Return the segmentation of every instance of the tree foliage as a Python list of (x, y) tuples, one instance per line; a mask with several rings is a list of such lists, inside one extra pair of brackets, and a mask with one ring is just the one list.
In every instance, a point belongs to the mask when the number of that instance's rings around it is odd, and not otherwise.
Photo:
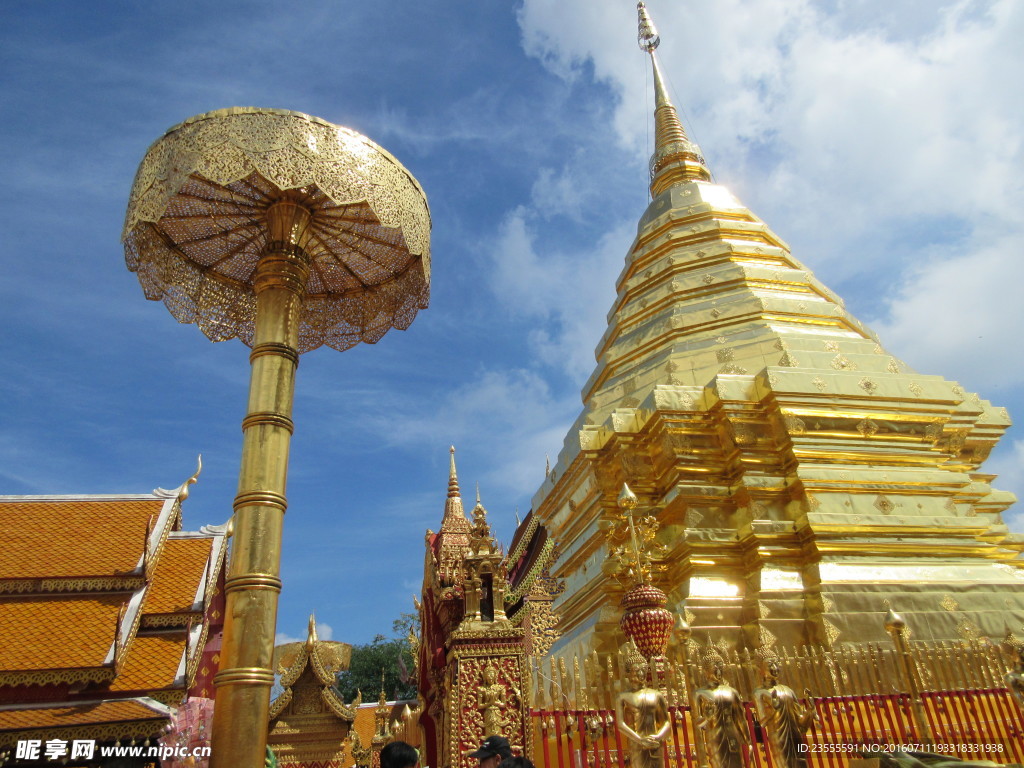
[(409, 678), (413, 668), (412, 654), (408, 636), (415, 626), (417, 617), (412, 614), (403, 613), (400, 618), (394, 621), (391, 638), (379, 633), (371, 643), (353, 646), (349, 669), (337, 674), (337, 688), (346, 702), (355, 697), (357, 690), (361, 691), (365, 702), (377, 700), (381, 688), (383, 671), (383, 689), (388, 700), (410, 700), (416, 698), (416, 681)]

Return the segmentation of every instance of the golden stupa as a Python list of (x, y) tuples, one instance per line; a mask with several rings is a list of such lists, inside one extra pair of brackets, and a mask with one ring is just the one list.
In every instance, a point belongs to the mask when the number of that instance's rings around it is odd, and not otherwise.
[(616, 513), (616, 498), (625, 481), (639, 497), (640, 510), (657, 518), (665, 553), (654, 566), (653, 582), (669, 595), (668, 609), (686, 616), (695, 636), (726, 649), (884, 641), (883, 615), (888, 604), (903, 613), (919, 641), (1001, 636), (1024, 623), (1024, 536), (1010, 533), (1000, 517), (1015, 497), (992, 488), (981, 466), (1010, 423), (1008, 412), (940, 376), (918, 373), (899, 360), (791, 253), (785, 242), (712, 177), (698, 146), (688, 138), (668, 96), (655, 52), (659, 39), (641, 2), (640, 46), (651, 55), (654, 73), (656, 141), (651, 163), (651, 197), (617, 283), (617, 297), (596, 351), (597, 366), (582, 390), (583, 409), (532, 506), (562, 548), (552, 572), (567, 582), (558, 604), (563, 635), (555, 654), (609, 652), (618, 647), (621, 587), (611, 576), (605, 532)]

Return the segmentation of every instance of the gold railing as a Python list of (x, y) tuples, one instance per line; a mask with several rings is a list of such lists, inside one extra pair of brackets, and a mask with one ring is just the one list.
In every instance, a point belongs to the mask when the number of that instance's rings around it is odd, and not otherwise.
[[(781, 682), (800, 693), (802, 705), (812, 707), (816, 717), (805, 739), (808, 768), (843, 768), (851, 759), (899, 747), (942, 754), (962, 759), (984, 759), (1004, 764), (1024, 762), (1024, 714), (1006, 687), (1007, 666), (999, 647), (984, 640), (953, 643), (910, 643), (900, 630), (892, 646), (870, 644), (851, 648), (773, 649)], [(533, 667), (534, 705), (531, 712), (535, 763), (544, 768), (609, 768), (628, 765), (629, 746), (618, 728), (617, 698), (623, 691), (625, 659), (592, 655), (584, 659), (551, 659)], [(666, 768), (705, 768), (707, 751), (691, 718), (691, 693), (702, 678), (693, 662), (654, 662), (650, 686), (661, 690), (668, 705), (671, 726), (663, 743)], [(725, 678), (743, 699), (743, 725), (750, 744), (743, 747), (743, 764), (751, 768), (788, 768), (774, 764), (753, 701), (754, 690), (761, 687), (756, 656), (746, 651), (720, 652), (725, 662)]]

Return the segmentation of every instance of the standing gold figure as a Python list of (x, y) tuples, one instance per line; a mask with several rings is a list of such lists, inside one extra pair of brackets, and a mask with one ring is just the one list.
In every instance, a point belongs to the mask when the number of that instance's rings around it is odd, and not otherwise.
[(483, 685), (478, 694), (478, 709), (482, 711), (484, 724), (484, 738), (496, 735), (502, 735), (505, 724), (503, 710), (506, 704), (506, 693), (505, 688), (497, 679), (498, 672), (494, 665), (490, 663), (483, 672)]
[(1008, 655), (1015, 658), (1013, 667), (1007, 673), (1004, 678), (1007, 688), (1020, 708), (1024, 709), (1024, 643), (1009, 633), (1008, 634), (1003, 646)]
[(800, 750), (805, 743), (805, 735), (815, 718), (813, 706), (802, 706), (792, 688), (778, 682), (779, 668), (778, 660), (769, 652), (761, 656), (761, 671), (764, 687), (754, 690), (754, 699), (759, 719), (767, 734), (774, 765), (778, 768), (808, 768), (806, 753)]
[(724, 659), (711, 647), (702, 650), (702, 668), (706, 677), (706, 687), (698, 690), (695, 695), (697, 712), (696, 725), (703, 731), (707, 749), (708, 759), (712, 768), (744, 768), (742, 744), (750, 744), (746, 732), (742, 704), (739, 693), (724, 680)]
[(660, 768), (663, 764), (663, 742), (669, 732), (670, 722), (666, 697), (660, 691), (646, 686), (649, 665), (634, 649), (629, 662), (628, 677), (633, 690), (620, 694), (618, 701), (618, 728), (628, 739), (631, 758), (631, 768)]

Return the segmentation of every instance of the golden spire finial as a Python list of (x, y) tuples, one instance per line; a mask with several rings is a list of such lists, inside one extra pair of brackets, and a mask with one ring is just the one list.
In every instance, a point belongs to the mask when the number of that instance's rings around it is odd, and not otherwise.
[(678, 116), (677, 110), (669, 98), (655, 52), (660, 42), (660, 37), (642, 0), (637, 3), (638, 19), (638, 45), (650, 55), (653, 69), (655, 96), (655, 149), (650, 161), (651, 185), (652, 196), (656, 196), (674, 184), (694, 180), (710, 181), (711, 176), (698, 146), (687, 137)]
[(453, 498), (460, 495), (460, 491), (457, 477), (455, 459), (455, 449), (453, 445), (450, 448), (450, 466), (448, 492), (448, 498)]

